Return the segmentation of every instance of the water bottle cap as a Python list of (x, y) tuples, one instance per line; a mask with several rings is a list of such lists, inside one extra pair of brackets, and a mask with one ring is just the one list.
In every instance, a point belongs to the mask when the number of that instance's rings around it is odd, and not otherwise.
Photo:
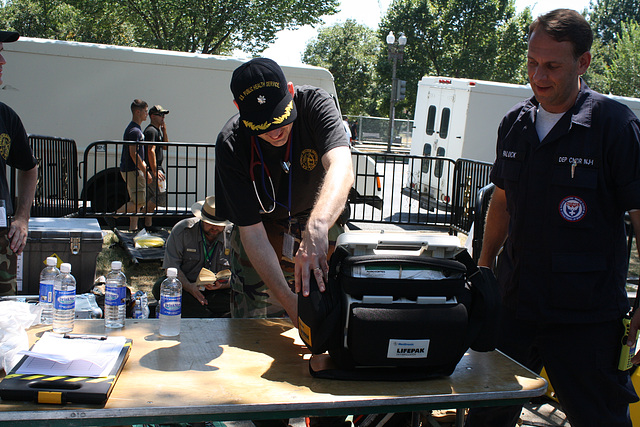
[(167, 271), (167, 277), (172, 278), (178, 277), (177, 276), (177, 269), (175, 268), (168, 268)]
[(61, 273), (70, 273), (71, 271), (71, 264), (67, 263), (63, 263), (62, 265), (61, 263), (60, 269)]
[(112, 261), (111, 266), (112, 269), (115, 270), (121, 270), (122, 266), (122, 265), (121, 261)]
[(57, 258), (53, 257), (47, 257), (46, 262), (47, 266), (56, 266), (57, 264)]

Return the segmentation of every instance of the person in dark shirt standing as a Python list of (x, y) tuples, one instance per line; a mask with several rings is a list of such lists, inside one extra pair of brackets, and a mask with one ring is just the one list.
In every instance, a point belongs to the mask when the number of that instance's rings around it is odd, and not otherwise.
[[(630, 308), (626, 290), (627, 250), (624, 217), (628, 210), (636, 232), (640, 227), (640, 121), (627, 107), (590, 89), (582, 77), (591, 63), (592, 30), (585, 18), (575, 10), (557, 9), (537, 18), (530, 26), (527, 59), (528, 76), (534, 96), (513, 107), (503, 119), (498, 130), (497, 156), (491, 173), (491, 181), (496, 185), (488, 211), (482, 249), (478, 265), (491, 268), (502, 247), (496, 273), (502, 294), (502, 328), (498, 349), (533, 371), (540, 372), (543, 365), (571, 426), (631, 427), (629, 404), (638, 400), (628, 371), (617, 369), (621, 350), (629, 354), (630, 348), (622, 345), (624, 334), (622, 320)], [(472, 408), (467, 418), (467, 427), (510, 427), (516, 425), (522, 406)], [(640, 318), (640, 310), (632, 319), (629, 344), (634, 344)]]
[[(17, 259), (24, 249), (27, 242), (30, 213), (34, 198), (38, 174), (37, 163), (30, 146), (26, 132), (20, 118), (9, 106), (0, 102), (0, 296), (16, 294), (17, 288)], [(15, 210), (11, 197), (6, 177), (6, 165), (17, 169), (17, 187), (18, 195)], [(19, 37), (18, 32), (0, 31), (0, 52), (4, 49), (4, 43), (15, 42)], [(0, 53), (0, 85), (2, 81), (3, 66), (7, 63)]]
[[(141, 144), (132, 143), (134, 144), (126, 144), (123, 148), (121, 157), (120, 170), (122, 177), (126, 184), (130, 200), (118, 209), (116, 213), (138, 213), (143, 212), (146, 202), (146, 187), (147, 183), (151, 183), (153, 178), (146, 162), (145, 146)], [(141, 128), (141, 124), (148, 118), (148, 104), (140, 99), (136, 99), (131, 103), (132, 120), (125, 129), (123, 140), (126, 141), (139, 142), (144, 141), (144, 135)], [(138, 227), (138, 216), (131, 216), (129, 230), (136, 231)]]
[[(164, 150), (163, 145), (149, 145), (146, 152), (147, 156), (146, 160), (152, 174), (153, 180), (146, 188), (146, 206), (145, 227), (151, 227), (152, 223), (152, 215), (148, 215), (154, 212), (157, 206), (166, 206), (166, 177), (162, 165), (164, 157)], [(148, 142), (168, 142), (168, 138), (165, 117), (170, 112), (159, 105), (154, 105), (149, 111), (150, 124), (144, 129), (144, 140)]]

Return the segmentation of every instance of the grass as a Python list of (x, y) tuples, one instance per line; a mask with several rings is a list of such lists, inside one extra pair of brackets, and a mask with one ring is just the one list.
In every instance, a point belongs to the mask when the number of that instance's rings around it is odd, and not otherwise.
[(111, 261), (121, 261), (123, 266), (123, 271), (127, 277), (129, 286), (133, 293), (139, 290), (143, 291), (152, 299), (151, 291), (154, 283), (164, 272), (159, 261), (152, 261), (135, 264), (125, 250), (119, 243), (117, 236), (111, 229), (103, 229), (103, 243), (102, 250), (98, 255), (96, 263), (96, 277), (106, 275), (110, 269)]

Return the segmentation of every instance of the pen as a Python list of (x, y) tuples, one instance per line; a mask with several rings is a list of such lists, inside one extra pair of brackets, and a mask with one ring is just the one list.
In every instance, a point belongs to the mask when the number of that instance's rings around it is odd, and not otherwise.
[(64, 333), (63, 338), (70, 339), (85, 339), (102, 340), (106, 340), (107, 338), (106, 336), (92, 335), (85, 335), (75, 334), (73, 335), (65, 334)]

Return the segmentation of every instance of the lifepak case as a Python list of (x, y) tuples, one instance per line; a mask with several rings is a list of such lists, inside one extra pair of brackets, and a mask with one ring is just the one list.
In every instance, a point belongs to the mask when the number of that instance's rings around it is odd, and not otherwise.
[(329, 283), (325, 292), (321, 293), (314, 286), (309, 297), (299, 297), (299, 334), (312, 353), (319, 354), (328, 351), (337, 369), (310, 372), (315, 376), (328, 378), (412, 380), (434, 376), (450, 375), (470, 345), (470, 310), (473, 304), (473, 294), (469, 285), (467, 266), (454, 258), (463, 250), (456, 236), (423, 232), (406, 233), (348, 232), (339, 236), (330, 263)]

